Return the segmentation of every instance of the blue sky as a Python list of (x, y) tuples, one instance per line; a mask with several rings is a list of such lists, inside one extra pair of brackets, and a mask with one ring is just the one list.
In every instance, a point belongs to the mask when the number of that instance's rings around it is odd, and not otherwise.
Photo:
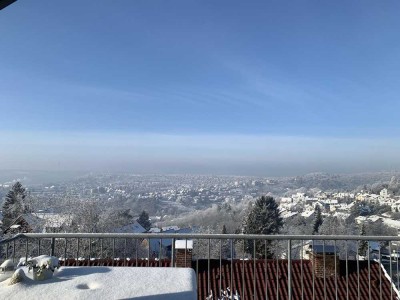
[(293, 174), (317, 171), (340, 172), (386, 170), (400, 168), (399, 140), (400, 82), (400, 3), (396, 1), (266, 1), (114, 1), (111, 6), (109, 1), (28, 1), (20, 0), (0, 12), (0, 144), (0, 167), (14, 169), (86, 169), (147, 172), (186, 172), (270, 175)]

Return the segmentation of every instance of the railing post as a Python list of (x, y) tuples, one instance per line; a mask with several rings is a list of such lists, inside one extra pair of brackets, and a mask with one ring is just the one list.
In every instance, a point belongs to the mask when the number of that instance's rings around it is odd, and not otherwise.
[(65, 238), (65, 242), (64, 253), (64, 266), (68, 265), (67, 264), (67, 238)]
[(211, 289), (211, 280), (210, 259), (210, 252), (211, 248), (210, 243), (210, 239), (208, 239), (208, 251), (207, 268), (207, 295), (210, 295)]
[[(315, 272), (313, 269), (312, 274), (312, 295), (313, 295), (312, 299), (315, 300)], [(314, 250), (314, 240), (311, 241), (312, 245), (312, 250)], [(314, 259), (313, 255), (311, 256), (312, 262), (313, 263), (314, 263)]]
[(77, 245), (76, 258), (76, 266), (80, 265), (79, 264), (79, 252), (80, 244), (80, 240), (78, 237), (77, 241)]
[(138, 267), (138, 241), (139, 240), (135, 239), (135, 267)]
[(160, 239), (159, 242), (159, 253), (158, 257), (159, 259), (158, 264), (160, 268), (161, 266), (161, 260), (162, 246), (162, 239)]
[(392, 286), (393, 282), (392, 263), (392, 254), (391, 245), (391, 241), (389, 241), (389, 260), (390, 266), (389, 270), (390, 282), (390, 299), (392, 300), (393, 298), (393, 290)]
[(221, 294), (222, 282), (221, 278), (222, 278), (221, 274), (222, 266), (222, 239), (218, 240), (220, 241), (220, 245), (219, 258), (219, 275), (218, 275), (220, 279), (219, 281), (219, 285), (218, 294), (219, 295)]
[[(346, 239), (346, 300), (350, 299), (349, 298), (349, 279), (348, 274), (349, 276), (348, 265), (348, 242)], [(380, 247), (379, 249), (379, 254), (380, 252)], [(379, 262), (381, 263), (381, 258)], [(381, 278), (380, 276), (379, 278)]]
[(55, 250), (55, 238), (53, 238), (55, 237), (51, 238), (51, 256), (54, 256)]
[[(231, 262), (230, 267), (230, 285), (231, 293), (233, 293), (233, 260), (234, 256), (233, 245), (233, 239), (231, 239), (230, 242), (230, 260), (231, 258), (230, 264)], [(237, 290), (237, 285), (236, 288)]]
[(126, 266), (127, 258), (127, 240), (125, 237), (124, 242), (124, 266)]
[(253, 299), (257, 299), (256, 290), (256, 257), (256, 240), (253, 240)]
[(91, 242), (91, 238), (89, 238), (89, 252), (88, 259), (89, 259), (88, 264), (90, 267), (91, 263), (91, 257), (92, 249)]
[(292, 279), (291, 272), (292, 274), (291, 257), (291, 239), (289, 239), (288, 242), (288, 300), (291, 300), (292, 298)]
[(112, 266), (114, 266), (115, 256), (115, 240), (116, 242), (115, 238), (113, 238), (112, 243)]
[(323, 240), (323, 275), (324, 281), (323, 279), (324, 295), (324, 300), (326, 300), (327, 293), (326, 290), (326, 261), (325, 244), (325, 240)]
[(28, 238), (24, 238), (26, 239), (26, 246), (25, 244), (26, 248), (25, 251), (26, 249), (25, 256), (25, 264), (27, 262), (28, 258)]
[(103, 238), (101, 238), (100, 241), (100, 258), (103, 259), (103, 264), (104, 266), (103, 251)]
[(304, 300), (304, 278), (303, 263), (305, 251), (304, 248), (304, 240), (302, 240), (301, 243), (300, 257), (301, 261), (301, 266), (300, 264), (301, 272), (301, 299)]
[(174, 267), (175, 265), (175, 252), (174, 254), (175, 250), (174, 252), (175, 244), (175, 238), (172, 238), (171, 253), (171, 259), (172, 265), (170, 266)]
[(187, 266), (187, 239), (185, 239), (185, 257), (184, 255), (185, 263), (185, 269)]
[(16, 242), (17, 241), (13, 240), (13, 254), (12, 259), (14, 264), (15, 262), (15, 253), (16, 249), (15, 251), (16, 246)]
[(148, 242), (147, 257), (147, 267), (151, 266), (150, 265), (150, 238), (148, 238)]

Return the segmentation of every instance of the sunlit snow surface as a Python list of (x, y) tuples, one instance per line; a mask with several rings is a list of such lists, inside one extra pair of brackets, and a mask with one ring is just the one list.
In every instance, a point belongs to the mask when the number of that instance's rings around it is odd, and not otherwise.
[(196, 280), (194, 270), (187, 268), (156, 268), (122, 267), (62, 267), (54, 273), (53, 278), (45, 281), (32, 281), (32, 272), (30, 272), (24, 267), (23, 269), (28, 278), (23, 282), (8, 287), (9, 279), (0, 283), (0, 299), (16, 299), (20, 300), (27, 299), (113, 299), (170, 300), (191, 299), (196, 299), (197, 295), (196, 290)]

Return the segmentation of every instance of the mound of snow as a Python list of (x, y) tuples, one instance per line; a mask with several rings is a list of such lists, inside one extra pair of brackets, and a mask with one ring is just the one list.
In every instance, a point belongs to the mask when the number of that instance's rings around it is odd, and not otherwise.
[(196, 283), (196, 277), (193, 269), (185, 268), (151, 268), (129, 267), (61, 267), (57, 273), (50, 279), (46, 281), (33, 281), (32, 277), (32, 273), (27, 273), (27, 267), (23, 267), (27, 276), (22, 282), (9, 286), (9, 280), (0, 283), (0, 299), (44, 299), (42, 298), (55, 299), (130, 299), (146, 297), (146, 299), (181, 300), (193, 300), (197, 298)]

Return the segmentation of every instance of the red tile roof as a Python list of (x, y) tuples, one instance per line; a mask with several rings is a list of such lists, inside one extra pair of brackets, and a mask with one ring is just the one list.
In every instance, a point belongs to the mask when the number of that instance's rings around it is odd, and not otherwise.
[[(379, 264), (371, 261), (369, 269), (367, 261), (359, 261), (359, 273), (357, 273), (357, 261), (348, 261), (348, 281), (346, 275), (346, 261), (340, 261), (339, 275), (324, 279), (313, 277), (311, 261), (307, 260), (292, 260), (292, 299), (347, 299), (347, 289), (349, 294), (348, 299), (390, 299), (391, 286)], [(241, 299), (288, 299), (288, 260), (256, 260), (254, 272), (254, 262), (250, 260), (246, 261), (236, 260), (232, 262), (223, 260), (220, 274), (219, 260), (211, 263), (210, 278), (210, 284), (214, 296), (219, 295), (219, 285), (224, 290), (231, 286), (231, 265), (233, 269), (233, 291), (238, 291)], [(207, 267), (208, 261), (199, 263), (198, 291), (198, 300), (207, 298), (208, 274)], [(360, 298), (358, 298), (358, 277), (360, 284)], [(397, 295), (393, 289), (393, 299), (397, 299)], [(369, 289), (369, 273), (370, 275), (371, 288)], [(253, 286), (254, 275), (255, 275), (255, 290)], [(313, 295), (313, 281), (314, 283), (314, 298)], [(256, 294), (254, 298), (254, 289)]]

